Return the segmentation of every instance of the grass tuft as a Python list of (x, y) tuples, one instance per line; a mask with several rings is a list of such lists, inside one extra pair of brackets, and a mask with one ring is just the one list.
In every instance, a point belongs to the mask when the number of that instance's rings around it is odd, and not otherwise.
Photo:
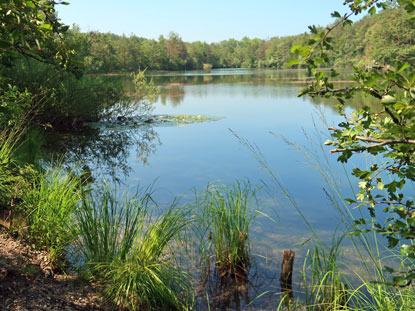
[(65, 256), (66, 250), (74, 241), (76, 237), (76, 231), (73, 225), (73, 219), (74, 211), (79, 207), (81, 200), (81, 179), (71, 172), (67, 172), (60, 166), (54, 168), (50, 168), (43, 172), (34, 171), (33, 176), (27, 184), (25, 191), (22, 191), (22, 201), (20, 205), (24, 216), (24, 230), (25, 238), (31, 242), (42, 247), (46, 247), (50, 254), (50, 260), (55, 267), (62, 266), (65, 261)]
[(245, 272), (250, 263), (249, 248), (249, 232), (252, 224), (256, 217), (257, 213), (252, 206), (252, 201), (255, 197), (257, 190), (247, 181), (238, 181), (228, 187), (224, 186), (217, 186), (210, 184), (204, 195), (197, 203), (202, 212), (202, 220), (206, 228), (207, 238), (211, 242), (209, 243), (213, 250), (216, 261), (216, 266), (222, 274), (227, 273), (234, 274), (239, 270)]
[(154, 216), (153, 212), (157, 206), (151, 198), (151, 188), (135, 194), (131, 199), (127, 194), (118, 196), (117, 191), (112, 190), (105, 184), (99, 189), (100, 195), (95, 191), (84, 200), (82, 207), (77, 214), (77, 220), (80, 238), (77, 247), (85, 261), (90, 276), (100, 284), (104, 295), (108, 302), (114, 306), (134, 310), (185, 310), (191, 307), (191, 285), (189, 276), (178, 266), (174, 252), (169, 250), (172, 243), (181, 236), (188, 224), (187, 212), (177, 208), (173, 203), (162, 216)]

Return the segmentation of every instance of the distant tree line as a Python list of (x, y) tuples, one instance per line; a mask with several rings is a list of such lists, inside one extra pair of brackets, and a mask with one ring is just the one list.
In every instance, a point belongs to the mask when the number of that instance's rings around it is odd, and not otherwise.
[[(265, 40), (256, 38), (252, 39), (245, 37), (241, 40), (230, 39), (216, 43), (209, 43), (198, 41), (190, 43), (184, 42), (177, 33), (171, 32), (166, 38), (162, 34), (157, 40), (141, 38), (135, 35), (129, 36), (95, 32), (82, 33), (78, 26), (74, 25), (72, 29), (68, 32), (66, 40), (71, 44), (89, 73), (130, 72), (140, 69), (159, 70), (181, 70), (202, 69), (204, 64), (210, 64), (215, 68), (285, 68), (288, 60), (292, 58), (291, 48), (296, 45), (305, 45), (311, 39), (310, 35), (306, 33), (294, 36), (274, 37)], [(329, 65), (337, 67), (348, 67), (374, 63), (391, 63), (397, 60), (404, 60), (410, 63), (415, 63), (415, 28), (411, 20), (415, 16), (399, 8), (393, 7), (372, 16), (367, 16), (355, 23), (335, 30), (332, 44), (339, 47), (330, 57)]]

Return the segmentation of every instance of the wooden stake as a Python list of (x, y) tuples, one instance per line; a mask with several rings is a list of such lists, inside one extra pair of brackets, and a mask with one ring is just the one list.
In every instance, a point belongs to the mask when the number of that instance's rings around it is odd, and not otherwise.
[(284, 250), (283, 252), (283, 256), (281, 270), (280, 281), (282, 293), (283, 297), (286, 296), (286, 304), (290, 303), (289, 302), (294, 300), (294, 297), (292, 287), (292, 278), (294, 261), (295, 253), (293, 250)]

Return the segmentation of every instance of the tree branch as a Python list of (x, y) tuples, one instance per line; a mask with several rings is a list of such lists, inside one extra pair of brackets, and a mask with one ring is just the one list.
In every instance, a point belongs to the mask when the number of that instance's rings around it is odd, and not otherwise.
[[(413, 139), (403, 139), (399, 140), (389, 139), (390, 140), (384, 139), (378, 139), (370, 137), (360, 136), (358, 135), (353, 137), (354, 140), (358, 140), (364, 142), (373, 143), (375, 144), (360, 147), (352, 148), (338, 148), (330, 150), (330, 153), (342, 152), (347, 151), (363, 151), (374, 148), (389, 145), (387, 146), (398, 144), (414, 144), (415, 146), (415, 140)], [(338, 132), (342, 132), (342, 130), (332, 127), (330, 127), (327, 129)]]

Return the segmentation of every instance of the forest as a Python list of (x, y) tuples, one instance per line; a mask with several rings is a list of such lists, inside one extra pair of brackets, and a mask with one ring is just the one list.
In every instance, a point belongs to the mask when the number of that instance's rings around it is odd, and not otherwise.
[[(136, 35), (122, 36), (110, 33), (89, 32), (85, 33), (81, 32), (78, 26), (74, 25), (65, 38), (77, 52), (88, 73), (102, 73), (131, 72), (139, 69), (158, 70), (182, 70), (203, 69), (203, 64), (210, 64), (215, 68), (287, 68), (286, 62), (294, 56), (290, 51), (293, 46), (306, 44), (311, 37), (309, 33), (305, 33), (294, 36), (280, 37), (274, 37), (267, 39), (252, 38), (245, 37), (241, 40), (230, 39), (216, 43), (197, 42), (184, 42), (178, 33), (172, 32), (166, 37), (162, 35), (156, 40), (142, 38)], [(409, 20), (414, 16), (402, 9), (396, 8), (391, 8), (374, 15), (368, 15), (357, 22), (334, 30), (333, 35), (333, 43), (337, 48), (327, 65), (342, 68), (350, 68), (354, 65), (362, 65), (369, 64), (374, 60), (379, 63), (390, 64), (397, 60), (405, 60), (412, 64), (415, 62), (415, 48), (413, 44), (415, 39), (415, 29)]]

